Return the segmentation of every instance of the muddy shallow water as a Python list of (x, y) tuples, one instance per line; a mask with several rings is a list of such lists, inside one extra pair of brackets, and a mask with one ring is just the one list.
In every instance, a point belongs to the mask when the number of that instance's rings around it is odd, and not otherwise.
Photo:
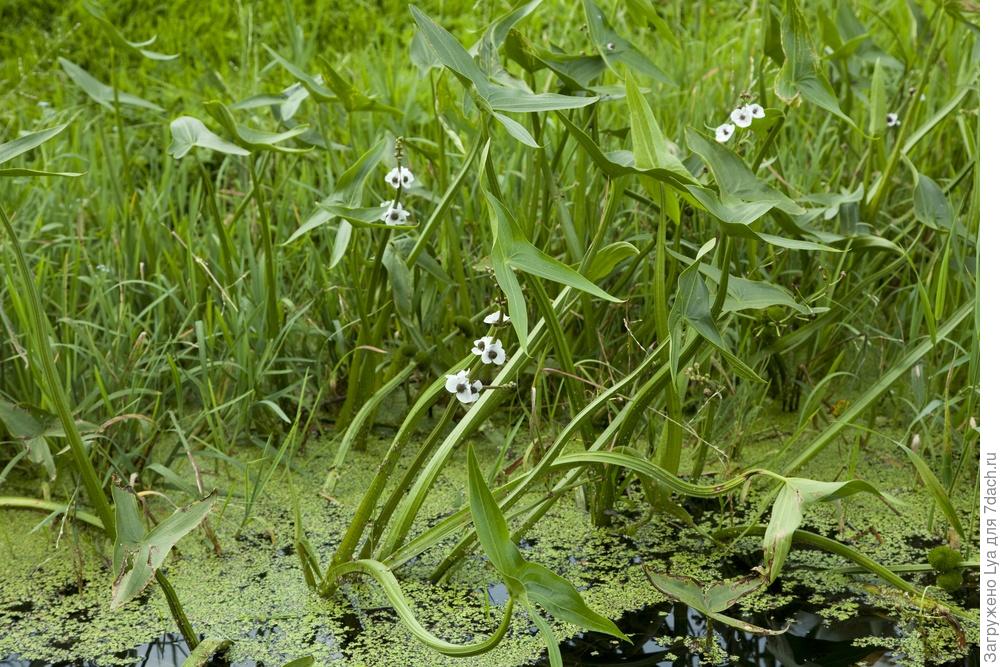
[[(744, 575), (760, 563), (760, 538), (744, 538), (725, 553), (713, 551), (702, 537), (659, 516), (647, 521), (638, 485), (618, 507), (610, 528), (593, 528), (580, 498), (565, 497), (521, 545), (525, 557), (557, 570), (580, 587), (589, 605), (620, 622), (634, 645), (556, 624), (566, 665), (694, 665), (711, 664), (804, 666), (974, 664), (975, 628), (932, 616), (872, 577), (828, 572), (847, 563), (824, 552), (794, 548), (782, 577), (766, 591), (747, 596), (730, 613), (760, 625), (779, 629), (790, 619), (795, 621), (785, 635), (763, 638), (716, 626), (708, 642), (705, 621), (695, 610), (674, 606), (648, 584), (642, 566), (710, 581)], [(525, 615), (517, 614), (499, 650), (471, 659), (449, 659), (412, 640), (376, 587), (363, 578), (346, 582), (337, 598), (321, 600), (306, 588), (291, 543), (293, 532), (290, 495), (298, 490), (307, 532), (325, 561), (333, 550), (385, 442), (373, 438), (369, 450), (351, 456), (351, 475), (344, 475), (333, 497), (320, 495), (330, 450), (318, 441), (297, 459), (291, 477), (273, 481), (243, 534), (235, 537), (244, 510), (238, 484), (205, 471), (206, 484), (218, 486), (222, 500), (212, 517), (223, 553), (215, 556), (207, 541), (194, 534), (181, 542), (168, 570), (195, 628), (204, 636), (233, 640), (227, 659), (238, 665), (279, 665), (310, 654), (318, 663), (371, 667), (411, 664), (498, 667), (539, 664), (543, 646)], [(182, 662), (187, 650), (177, 641), (161, 595), (154, 587), (116, 613), (108, 609), (111, 579), (108, 546), (90, 529), (58, 524), (38, 526), (44, 515), (0, 510), (0, 658), (0, 667), (66, 664), (95, 665), (174, 665)], [(890, 515), (880, 502), (861, 496), (809, 508), (805, 527), (846, 543), (883, 563), (926, 563), (926, 548), (942, 543), (946, 527), (929, 513), (930, 503), (906, 464), (895, 459), (890, 447), (871, 446), (856, 474), (908, 503), (900, 516)], [(443, 639), (466, 642), (493, 631), (506, 594), (489, 565), (478, 554), (466, 560), (443, 586), (423, 583), (449, 546), (440, 545), (401, 568), (400, 581), (420, 620)], [(455, 460), (436, 484), (419, 524), (430, 525), (464, 501), (464, 461)], [(710, 500), (686, 503), (689, 511), (705, 524), (730, 525), (754, 507), (761, 495), (756, 486), (740, 508)], [(801, 475), (826, 480), (842, 478), (843, 453), (832, 447)], [(969, 545), (977, 532), (974, 485), (956, 492), (955, 503), (969, 528)], [(977, 582), (973, 577), (953, 601), (974, 605)], [(920, 587), (935, 583), (928, 574), (905, 574)], [(767, 457), (767, 442), (747, 454)], [(178, 501), (185, 501), (179, 490), (166, 489)], [(945, 595), (930, 586), (928, 596)], [(170, 510), (156, 505), (160, 517)], [(481, 461), (492, 453), (484, 446)]]

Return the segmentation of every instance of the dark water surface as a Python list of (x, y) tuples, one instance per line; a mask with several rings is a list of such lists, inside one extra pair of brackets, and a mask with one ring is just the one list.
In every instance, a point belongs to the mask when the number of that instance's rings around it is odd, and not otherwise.
[[(847, 667), (859, 664), (886, 667), (897, 664), (897, 660), (882, 649), (852, 646), (852, 641), (864, 637), (895, 637), (900, 633), (892, 621), (869, 610), (848, 621), (828, 621), (811, 612), (800, 610), (793, 614), (794, 622), (784, 635), (765, 637), (714, 624), (713, 631), (729, 655), (740, 655), (740, 661), (728, 664), (764, 667)], [(617, 624), (634, 642), (630, 645), (598, 633), (581, 633), (561, 643), (562, 657), (566, 666), (586, 666), (615, 665), (671, 667), (697, 667), (705, 664), (698, 655), (690, 653), (681, 642), (671, 642), (676, 637), (704, 637), (708, 629), (704, 618), (697, 612), (681, 604), (664, 603), (628, 613)], [(167, 633), (157, 641), (143, 644), (117, 658), (134, 658), (135, 667), (172, 667), (181, 665), (190, 652), (177, 633)], [(93, 662), (54, 663), (24, 660), (12, 656), (0, 661), (0, 667), (95, 667)], [(972, 647), (966, 660), (949, 663), (949, 667), (970, 667), (978, 665), (978, 651)], [(777, 622), (761, 614), (745, 619), (765, 627), (782, 627)], [(259, 663), (248, 662), (230, 663), (220, 660), (211, 664), (238, 667), (256, 667)], [(531, 667), (547, 667), (548, 661), (543, 657)]]

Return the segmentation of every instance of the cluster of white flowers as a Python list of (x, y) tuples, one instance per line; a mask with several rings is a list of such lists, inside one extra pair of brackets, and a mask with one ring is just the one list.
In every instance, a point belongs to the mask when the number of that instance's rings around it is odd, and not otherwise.
[(761, 119), (765, 117), (765, 112), (762, 106), (756, 103), (753, 103), (735, 108), (730, 114), (731, 123), (725, 123), (717, 127), (715, 131), (715, 137), (716, 141), (723, 143), (727, 142), (734, 134), (737, 127), (742, 128), (750, 127), (754, 119)]
[[(446, 375), (445, 387), (447, 391), (455, 395), (459, 401), (466, 404), (475, 402), (480, 397), (483, 387), (481, 380), (473, 380), (469, 378), (470, 369), (465, 369), (453, 374)], [(491, 365), (502, 366), (506, 360), (506, 352), (500, 339), (486, 335), (474, 341), (471, 351), (487, 366)], [(484, 318), (484, 323), (491, 325), (506, 324), (510, 318), (501, 311), (495, 311)]]
[(482, 382), (478, 380), (470, 381), (468, 375), (470, 371), (467, 369), (459, 371), (455, 374), (450, 374), (446, 375), (445, 387), (450, 393), (455, 394), (459, 401), (463, 403), (471, 403), (477, 401), (483, 388)]
[(413, 173), (406, 167), (398, 166), (389, 171), (385, 177), (385, 182), (398, 192), (395, 200), (382, 201), (381, 206), (384, 210), (381, 217), (382, 221), (391, 226), (406, 225), (410, 214), (399, 201), (402, 190), (409, 190), (415, 181)]

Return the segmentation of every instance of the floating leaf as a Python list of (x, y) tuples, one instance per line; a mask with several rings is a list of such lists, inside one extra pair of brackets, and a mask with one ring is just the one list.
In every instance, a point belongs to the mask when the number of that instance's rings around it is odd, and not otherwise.
[(695, 609), (709, 618), (749, 633), (768, 635), (780, 635), (788, 629), (775, 630), (760, 627), (739, 619), (724, 615), (720, 613), (733, 605), (740, 598), (765, 586), (765, 580), (760, 577), (753, 577), (726, 582), (718, 582), (706, 587), (692, 578), (658, 573), (646, 569), (646, 575), (655, 588), (669, 597)]
[(216, 657), (220, 657), (232, 644), (232, 640), (214, 639), (207, 638), (200, 641), (194, 649), (183, 662), (182, 667), (205, 667), (211, 664)]

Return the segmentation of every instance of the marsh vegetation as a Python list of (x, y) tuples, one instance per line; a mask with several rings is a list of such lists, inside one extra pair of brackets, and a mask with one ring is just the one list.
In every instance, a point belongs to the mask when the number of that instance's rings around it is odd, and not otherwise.
[(856, 0), (659, 3), (654, 0), (370, 3), (284, 2), (143, 5), (19, 3), (1, 9), (0, 118), (0, 554), (0, 659), (139, 664), (151, 646), (171, 645), (160, 661), (190, 664), (728, 664), (942, 664), (971, 656), (977, 631), (979, 95), (978, 10), (971, 2)]

